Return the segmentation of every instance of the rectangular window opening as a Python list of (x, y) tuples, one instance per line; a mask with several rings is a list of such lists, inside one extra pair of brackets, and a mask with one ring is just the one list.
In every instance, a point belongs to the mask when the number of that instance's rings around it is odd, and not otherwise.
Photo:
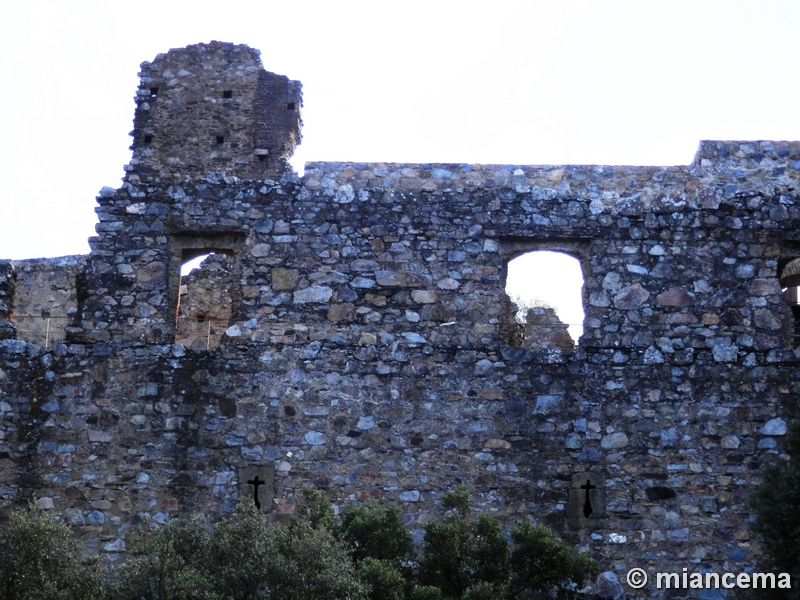
[(296, 110), (295, 109), (295, 104), (294, 102), (291, 102), (287, 103), (287, 110), (292, 111)]
[(179, 287), (175, 341), (195, 350), (214, 350), (219, 346), (233, 316), (233, 291), (234, 287), (233, 258), (224, 251), (197, 255), (182, 266)]
[(145, 135), (144, 136), (144, 140), (143, 140), (145, 144), (149, 144), (151, 143), (153, 139), (153, 135), (147, 134)]
[(159, 89), (158, 87), (151, 87), (150, 90), (151, 98), (156, 98), (158, 93)]
[(224, 99), (228, 99), (232, 98), (232, 90), (226, 90), (224, 91), (223, 92), (223, 97)]
[(223, 144), (224, 142), (224, 136), (218, 136), (215, 136), (216, 142), (218, 144)]

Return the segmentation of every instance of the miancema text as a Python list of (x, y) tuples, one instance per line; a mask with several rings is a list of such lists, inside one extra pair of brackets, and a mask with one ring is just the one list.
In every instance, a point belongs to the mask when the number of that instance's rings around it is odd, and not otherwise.
[(694, 572), (689, 574), (685, 567), (682, 573), (656, 573), (657, 588), (662, 589), (676, 588), (693, 589), (735, 588), (790, 589), (791, 585), (790, 575), (786, 573), (741, 573), (737, 574), (729, 573), (720, 574), (711, 572), (705, 573)]

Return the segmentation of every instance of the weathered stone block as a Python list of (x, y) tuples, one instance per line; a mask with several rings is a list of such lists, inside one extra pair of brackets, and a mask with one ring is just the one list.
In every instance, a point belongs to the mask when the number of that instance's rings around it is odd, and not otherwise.
[(295, 269), (273, 268), (271, 274), (272, 288), (276, 290), (291, 290), (296, 288), (299, 280), (299, 271)]

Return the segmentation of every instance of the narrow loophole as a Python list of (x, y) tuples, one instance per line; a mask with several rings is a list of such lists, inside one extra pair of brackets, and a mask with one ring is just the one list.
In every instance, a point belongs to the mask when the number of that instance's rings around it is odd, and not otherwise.
[(293, 102), (289, 102), (291, 103), (287, 103), (287, 110), (292, 111), (296, 110), (295, 109), (295, 103)]
[(224, 142), (224, 136), (215, 136), (216, 142), (218, 144), (223, 144)]
[(147, 134), (144, 136), (144, 140), (143, 140), (145, 144), (149, 144), (152, 142), (153, 138), (153, 136), (149, 134)]
[(228, 99), (232, 98), (232, 90), (226, 90), (224, 91), (223, 92), (223, 97), (224, 99)]
[(585, 490), (585, 498), (584, 502), (583, 513), (586, 518), (589, 518), (593, 512), (593, 508), (591, 504), (590, 492), (594, 489), (597, 489), (595, 485), (594, 486), (588, 478), (585, 485), (580, 486), (580, 489)]
[(260, 162), (264, 162), (266, 160), (267, 156), (265, 155), (257, 155), (257, 157)]
[(158, 87), (151, 87), (150, 90), (151, 98), (156, 98), (158, 93), (159, 89)]

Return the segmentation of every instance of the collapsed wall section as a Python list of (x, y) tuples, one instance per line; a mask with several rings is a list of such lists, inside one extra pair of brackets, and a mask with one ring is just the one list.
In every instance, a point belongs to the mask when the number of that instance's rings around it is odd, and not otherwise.
[(137, 91), (131, 163), (126, 167), (127, 181), (134, 185), (155, 179), (165, 183), (180, 182), (187, 177), (203, 177), (207, 171), (218, 171), (245, 178), (262, 178), (282, 175), (289, 170), (288, 160), (300, 140), (300, 114), (302, 99), (300, 83), (264, 70), (258, 51), (243, 45), (212, 42), (173, 50), (141, 65), (140, 85)]
[(67, 329), (77, 321), (78, 307), (78, 282), (86, 265), (86, 256), (67, 256), (58, 258), (36, 259), (13, 261), (16, 282), (13, 297), (13, 312), (11, 320), (17, 327), (17, 338), (46, 348), (66, 338)]

